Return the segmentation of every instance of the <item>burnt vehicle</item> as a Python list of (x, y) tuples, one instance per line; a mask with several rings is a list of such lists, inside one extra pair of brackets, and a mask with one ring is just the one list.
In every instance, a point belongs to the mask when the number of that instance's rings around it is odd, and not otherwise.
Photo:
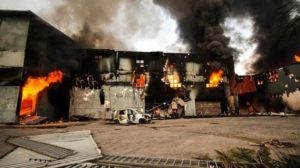
[(128, 125), (131, 124), (138, 124), (151, 123), (151, 115), (143, 113), (140, 112), (132, 108), (127, 108), (129, 109), (116, 110), (113, 112), (112, 119), (116, 124)]

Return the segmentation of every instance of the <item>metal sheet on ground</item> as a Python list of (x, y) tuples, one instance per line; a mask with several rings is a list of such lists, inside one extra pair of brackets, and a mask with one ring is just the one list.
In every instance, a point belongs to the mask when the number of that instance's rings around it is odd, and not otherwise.
[[(31, 140), (37, 141), (54, 145), (62, 147), (73, 150), (78, 153), (71, 156), (67, 157), (63, 159), (56, 160), (52, 158), (21, 148), (18, 148), (0, 160), (0, 167), (12, 168), (23, 167), (21, 168), (28, 167), (32, 168), (37, 167), (60, 167), (64, 166), (83, 162), (99, 158), (101, 157), (101, 152), (94, 141), (89, 130), (85, 131), (80, 131), (61, 133), (51, 134), (47, 134), (27, 137)], [(22, 158), (21, 160), (17, 160), (14, 158)]]
[(16, 138), (10, 138), (6, 141), (9, 143), (26, 149), (39, 153), (44, 155), (49, 156), (56, 159), (61, 159), (71, 155), (75, 154), (75, 151), (61, 147), (55, 146), (56, 145), (51, 145), (46, 143), (42, 143), (37, 141), (31, 140), (25, 137), (20, 137)]
[(153, 167), (168, 168), (172, 167), (173, 168), (183, 168), (181, 167), (190, 168), (216, 168), (220, 167), (218, 163), (216, 161), (210, 160), (189, 160), (170, 158), (158, 158), (144, 157), (126, 156), (108, 155), (104, 155), (103, 157), (97, 160), (98, 165), (101, 166), (105, 166), (126, 167)]

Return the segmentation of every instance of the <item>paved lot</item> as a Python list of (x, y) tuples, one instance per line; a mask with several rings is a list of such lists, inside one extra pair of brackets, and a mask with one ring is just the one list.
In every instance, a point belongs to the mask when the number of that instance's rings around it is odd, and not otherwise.
[(115, 125), (107, 121), (100, 120), (91, 122), (85, 125), (75, 126), (70, 126), (66, 128), (54, 128), (50, 129), (32, 128), (1, 128), (0, 145), (0, 156), (12, 149), (12, 146), (8, 145), (4, 142), (7, 137), (12, 136), (19, 136), (43, 134), (80, 130), (91, 130), (93, 134), (94, 139), (101, 149), (103, 153), (108, 154), (157, 157), (165, 157), (193, 159), (202, 158), (206, 153), (211, 157), (215, 157), (215, 150), (221, 150), (225, 151), (235, 147), (245, 147), (255, 149), (258, 147), (249, 145), (252, 143), (257, 143), (270, 140), (274, 138), (281, 140), (290, 140), (295, 134), (300, 132), (300, 117), (232, 117), (228, 118), (210, 118), (188, 119), (164, 120), (157, 120), (152, 124), (123, 126)]

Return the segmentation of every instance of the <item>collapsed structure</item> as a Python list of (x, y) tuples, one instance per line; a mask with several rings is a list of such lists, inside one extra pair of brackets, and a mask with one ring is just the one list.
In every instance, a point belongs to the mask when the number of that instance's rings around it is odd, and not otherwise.
[[(29, 116), (41, 116), (46, 117), (50, 120), (66, 119), (75, 116), (93, 118), (111, 118), (111, 111), (128, 108), (135, 108), (144, 112), (152, 112), (164, 106), (168, 106), (170, 111), (166, 114), (171, 114), (174, 109), (179, 116), (193, 117), (197, 116), (216, 115), (220, 113), (239, 113), (238, 94), (240, 98), (240, 105), (246, 106), (246, 102), (252, 102), (256, 101), (271, 108), (276, 111), (281, 111), (283, 106), (294, 111), (299, 111), (299, 99), (293, 97), (299, 95), (299, 63), (273, 71), (277, 74), (277, 80), (273, 80), (274, 73), (265, 73), (253, 76), (237, 77), (234, 72), (233, 58), (212, 55), (205, 51), (197, 53), (176, 53), (119, 51), (100, 49), (80, 49), (74, 41), (29, 11), (0, 11), (0, 111), (0, 123), (13, 123), (24, 119)], [(274, 101), (282, 102), (282, 107), (271, 106)], [(270, 82), (270, 78), (275, 82)]]

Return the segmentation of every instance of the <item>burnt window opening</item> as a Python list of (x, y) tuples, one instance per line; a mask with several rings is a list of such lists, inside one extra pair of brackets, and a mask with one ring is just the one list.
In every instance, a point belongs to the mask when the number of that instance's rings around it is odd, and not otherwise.
[(138, 66), (136, 67), (143, 68), (144, 68), (144, 60), (136, 60), (136, 62)]
[(142, 72), (134, 71), (133, 73), (132, 82), (132, 86), (138, 88), (144, 88), (146, 83), (146, 74)]
[(100, 63), (98, 62), (102, 61), (102, 56), (94, 56), (94, 62), (96, 63)]
[(278, 82), (279, 78), (279, 76), (276, 70), (274, 71), (268, 72), (266, 75), (267, 78), (269, 83), (271, 83)]
[(169, 61), (169, 59), (167, 59), (165, 65), (163, 69), (164, 76), (162, 80), (166, 85), (169, 85), (169, 87), (175, 89), (180, 88), (182, 87), (182, 83), (181, 82), (179, 73), (176, 69), (176, 63)]
[(93, 75), (88, 72), (89, 73), (79, 76), (81, 75), (76, 74), (75, 77), (74, 81), (73, 82), (73, 86), (78, 87), (76, 88), (86, 89), (84, 88), (94, 89), (96, 90), (100, 88), (101, 81), (100, 81), (97, 79), (95, 79), (94, 75)]

